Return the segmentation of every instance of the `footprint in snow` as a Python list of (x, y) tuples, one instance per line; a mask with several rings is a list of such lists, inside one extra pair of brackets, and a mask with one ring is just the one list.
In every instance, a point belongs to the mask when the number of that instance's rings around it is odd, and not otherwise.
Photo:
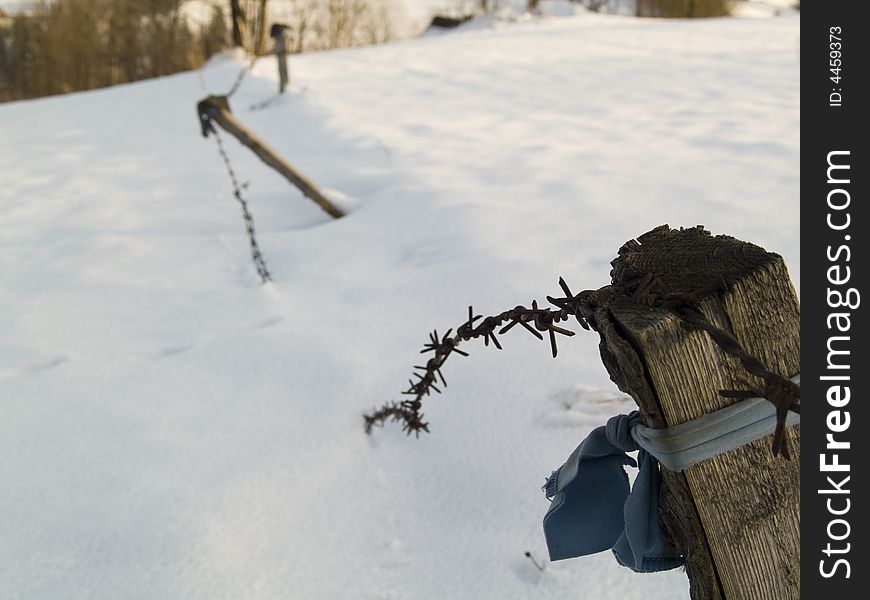
[(394, 600), (405, 597), (397, 591), (402, 587), (401, 581), (404, 576), (401, 569), (411, 563), (401, 541), (397, 537), (389, 540), (384, 540), (377, 546), (370, 547), (369, 557), (371, 567), (368, 571), (369, 583), (362, 586), (358, 595), (362, 598), (366, 598), (374, 600)]
[(615, 391), (597, 389), (579, 384), (552, 394), (548, 397), (547, 409), (542, 419), (544, 426), (550, 428), (594, 426), (604, 425), (609, 418), (615, 415), (629, 412), (637, 407), (634, 402), (629, 396)]
[(395, 589), (384, 589), (379, 586), (374, 586), (366, 591), (366, 597), (375, 600), (396, 600), (402, 597)]
[(403, 567), (411, 563), (405, 552), (403, 543), (398, 538), (394, 538), (383, 544), (381, 557), (378, 566), (383, 569), (395, 569)]
[(157, 360), (181, 354), (190, 350), (194, 347), (194, 344), (185, 344), (182, 345), (166, 347), (152, 354), (150, 358)]
[[(160, 360), (182, 354), (191, 350), (197, 346), (197, 342), (190, 342), (164, 347), (152, 352), (145, 354), (144, 357), (151, 360)], [(247, 327), (253, 331), (265, 329), (276, 326), (284, 321), (284, 317), (274, 316), (258, 321), (249, 323)], [(223, 331), (220, 335), (233, 335), (246, 332), (244, 327)], [(198, 343), (210, 342), (215, 339), (219, 339), (219, 335), (205, 335), (199, 339)]]
[(9, 378), (30, 375), (56, 368), (62, 365), (68, 361), (69, 357), (61, 355), (20, 367), (0, 368), (0, 378)]
[(278, 316), (274, 317), (268, 318), (257, 323), (254, 329), (263, 329), (267, 328), (272, 327), (281, 323), (284, 319)]
[(405, 251), (400, 259), (401, 264), (417, 268), (431, 267), (456, 260), (458, 254), (456, 248), (448, 243), (428, 243), (424, 242), (411, 249)]

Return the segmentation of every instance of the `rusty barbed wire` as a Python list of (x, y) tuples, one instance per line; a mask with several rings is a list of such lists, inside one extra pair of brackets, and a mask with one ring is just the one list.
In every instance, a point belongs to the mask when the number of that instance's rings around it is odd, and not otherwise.
[(418, 436), (421, 431), (428, 431), (428, 424), (424, 420), (421, 412), (423, 396), (442, 392), (437, 384), (446, 387), (446, 381), (440, 368), (452, 353), (468, 356), (466, 352), (457, 347), (461, 342), (483, 337), (485, 347), (491, 342), (497, 349), (502, 349), (498, 336), (506, 333), (518, 324), (540, 340), (544, 339), (544, 332), (548, 334), (552, 354), (555, 359), (558, 352), (556, 335), (573, 336), (574, 332), (557, 325), (573, 316), (583, 328), (588, 330), (593, 326), (588, 320), (594, 310), (593, 292), (587, 291), (574, 295), (562, 277), (559, 283), (565, 295), (561, 298), (546, 297), (557, 309), (541, 308), (533, 300), (531, 308), (519, 305), (494, 316), (484, 317), (475, 314), (472, 305), (468, 310), (468, 320), (457, 328), (454, 336), (452, 328), (440, 337), (437, 330), (432, 332), (421, 353), (435, 353), (424, 365), (415, 365), (414, 379), (409, 379), (409, 388), (402, 394), (413, 396), (411, 400), (389, 403), (364, 416), (366, 433), (370, 433), (373, 427), (389, 420), (403, 423), (403, 430), (409, 434), (413, 433)]
[(228, 98), (233, 96), (238, 90), (247, 74), (252, 71), (259, 57), (255, 54), (252, 54), (249, 59), (249, 62), (241, 69), (229, 91), (227, 92), (226, 97)]
[[(209, 104), (208, 100), (220, 101), (228, 109), (228, 99), (236, 93), (245, 77), (253, 68), (258, 58), (256, 55), (252, 55), (248, 63), (239, 71), (233, 84), (225, 96), (210, 96), (197, 104), (197, 113), (203, 137), (213, 135), (221, 158), (229, 175), (233, 190), (233, 196), (241, 206), (253, 262), (263, 284), (272, 279), (257, 241), (253, 218), (242, 192), (243, 186), (239, 182), (222, 139), (213, 122), (215, 108)], [(200, 85), (205, 89), (204, 82), (201, 77)]]
[[(518, 324), (541, 341), (547, 333), (553, 358), (558, 354), (556, 335), (573, 336), (574, 332), (557, 324), (574, 317), (583, 329), (598, 331), (595, 316), (598, 310), (606, 307), (595, 290), (584, 290), (574, 295), (561, 276), (558, 282), (564, 297), (547, 296), (547, 301), (557, 308), (541, 308), (535, 300), (530, 308), (520, 305), (493, 316), (474, 315), (473, 307), (469, 306), (468, 320), (457, 328), (455, 335), (452, 328), (440, 337), (437, 330), (431, 332), (421, 354), (435, 353), (424, 365), (416, 365), (409, 387), (401, 394), (412, 396), (409, 400), (388, 403), (364, 416), (366, 434), (388, 421), (402, 423), (403, 432), (417, 436), (430, 430), (422, 412), (422, 400), (432, 392), (441, 393), (439, 386), (448, 386), (441, 369), (444, 363), (452, 353), (468, 356), (458, 345), (471, 339), (483, 338), (485, 347), (491, 342), (497, 349), (503, 349), (498, 338)], [(687, 326), (706, 332), (722, 351), (738, 360), (746, 371), (764, 381), (762, 389), (731, 390), (719, 391), (723, 396), (737, 398), (756, 396), (765, 398), (776, 407), (777, 423), (771, 448), (774, 455), (790, 456), (785, 441), (786, 416), (789, 410), (799, 412), (800, 386), (786, 378), (772, 372), (757, 358), (749, 354), (732, 335), (710, 323), (699, 307), (700, 300), (705, 295), (724, 290), (723, 284), (715, 283), (690, 293), (655, 293), (657, 277), (648, 274), (631, 281), (614, 283), (611, 288), (639, 303), (675, 312)]]
[(271, 280), (271, 276), (257, 242), (254, 222), (246, 201), (242, 194), (242, 185), (238, 180), (220, 135), (216, 128), (209, 122), (210, 130), (216, 140), (218, 151), (225, 165), (233, 187), (233, 195), (241, 207), (252, 258), (258, 274), (264, 284)]

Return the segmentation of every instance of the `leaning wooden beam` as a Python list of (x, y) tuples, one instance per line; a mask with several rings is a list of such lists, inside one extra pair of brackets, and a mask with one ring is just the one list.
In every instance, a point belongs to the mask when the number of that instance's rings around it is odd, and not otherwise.
[(207, 137), (213, 122), (217, 123), (220, 127), (233, 136), (250, 149), (265, 163), (277, 171), (306, 196), (317, 204), (328, 214), (334, 218), (341, 218), (345, 213), (323, 195), (313, 182), (304, 176), (289, 163), (279, 156), (277, 152), (260, 139), (252, 132), (246, 128), (231, 114), (226, 96), (209, 96), (197, 104), (197, 111), (201, 122), (203, 135)]

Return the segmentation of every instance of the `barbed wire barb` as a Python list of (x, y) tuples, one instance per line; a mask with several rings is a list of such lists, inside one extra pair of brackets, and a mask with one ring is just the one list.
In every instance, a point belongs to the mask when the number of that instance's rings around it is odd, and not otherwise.
[[(410, 378), (408, 389), (401, 394), (414, 397), (399, 403), (389, 403), (364, 416), (366, 433), (388, 420), (403, 423), (403, 430), (418, 437), (421, 431), (430, 431), (421, 411), (423, 397), (431, 395), (432, 390), (440, 394), (441, 390), (435, 382), (447, 387), (441, 368), (451, 354), (470, 355), (457, 347), (462, 342), (481, 337), (487, 347), (491, 341), (496, 348), (503, 349), (496, 335), (504, 335), (518, 324), (542, 342), (546, 331), (553, 358), (558, 356), (557, 335), (574, 336), (575, 332), (556, 324), (573, 317), (584, 330), (597, 330), (596, 319), (608, 312), (608, 302), (604, 302), (595, 290), (586, 290), (574, 294), (562, 276), (558, 283), (565, 297), (546, 296), (547, 301), (556, 308), (541, 308), (534, 299), (530, 308), (520, 305), (493, 316), (476, 315), (472, 306), (468, 306), (468, 319), (452, 334), (452, 328), (440, 338), (437, 330), (432, 331), (420, 353), (435, 353), (424, 365), (416, 365), (415, 380)], [(743, 398), (747, 394), (768, 399), (776, 408), (777, 421), (771, 448), (774, 455), (790, 456), (785, 441), (786, 420), (789, 410), (800, 413), (800, 386), (786, 378), (768, 370), (759, 359), (749, 354), (731, 334), (713, 325), (699, 308), (701, 297), (723, 291), (725, 283), (717, 281), (689, 293), (671, 292), (656, 294), (657, 278), (652, 274), (641, 274), (637, 278), (610, 286), (620, 295), (640, 304), (673, 311), (690, 327), (707, 333), (724, 353), (737, 359), (746, 372), (761, 379), (765, 384), (760, 390), (749, 386), (743, 391), (723, 390), (720, 394)]]

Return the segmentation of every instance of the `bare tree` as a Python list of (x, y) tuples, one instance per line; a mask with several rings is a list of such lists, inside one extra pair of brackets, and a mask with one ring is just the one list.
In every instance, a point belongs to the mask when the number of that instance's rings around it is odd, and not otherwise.
[(289, 36), (289, 44), (290, 52), (295, 53), (302, 53), (307, 47), (306, 43), (307, 37), (313, 26), (315, 18), (315, 5), (311, 2), (307, 0), (292, 0), (292, 16), (289, 20), (287, 33)]
[(241, 5), (240, 0), (230, 0), (232, 28), (232, 42), (234, 47), (244, 47), (245, 27), (246, 23), (245, 14)]
[(503, 5), (503, 0), (454, 0), (451, 12), (458, 15), (492, 15), (499, 11)]
[(636, 9), (636, 15), (643, 17), (674, 18), (697, 18), (727, 16), (732, 12), (731, 0), (637, 0)]
[(263, 51), (265, 45), (267, 6), (267, 0), (259, 0), (259, 7), (257, 13), (257, 30), (256, 43), (254, 49), (254, 53), (259, 56)]
[(332, 48), (349, 47), (354, 45), (356, 35), (359, 26), (363, 21), (362, 17), (368, 10), (368, 3), (364, 0), (328, 0), (326, 12), (326, 31), (328, 47)]
[(226, 48), (228, 44), (228, 33), (226, 25), (225, 12), (221, 5), (214, 5), (212, 9), (212, 15), (208, 23), (201, 33), (202, 41), (203, 56), (206, 58)]
[(390, 0), (292, 0), (291, 13), (286, 19), (288, 40), (288, 47), (293, 54), (310, 50), (348, 47), (387, 42), (395, 37), (391, 13), (398, 5)]
[(371, 13), (367, 19), (364, 27), (366, 42), (372, 44), (378, 44), (388, 42), (394, 37), (392, 20), (390, 16), (390, 6), (382, 1)]
[(5, 84), (0, 91), (0, 101), (41, 96), (103, 87), (195, 68), (212, 52), (220, 50), (225, 44), (225, 29), (220, 18), (213, 17), (210, 27), (203, 31), (192, 31), (179, 10), (179, 0), (65, 0), (61, 2), (36, 2), (30, 11), (15, 16), (11, 24), (0, 36), (1, 47), (0, 81)]
[(485, 15), (492, 14), (496, 12), (500, 9), (502, 4), (501, 0), (479, 0), (479, 4), (480, 12)]

